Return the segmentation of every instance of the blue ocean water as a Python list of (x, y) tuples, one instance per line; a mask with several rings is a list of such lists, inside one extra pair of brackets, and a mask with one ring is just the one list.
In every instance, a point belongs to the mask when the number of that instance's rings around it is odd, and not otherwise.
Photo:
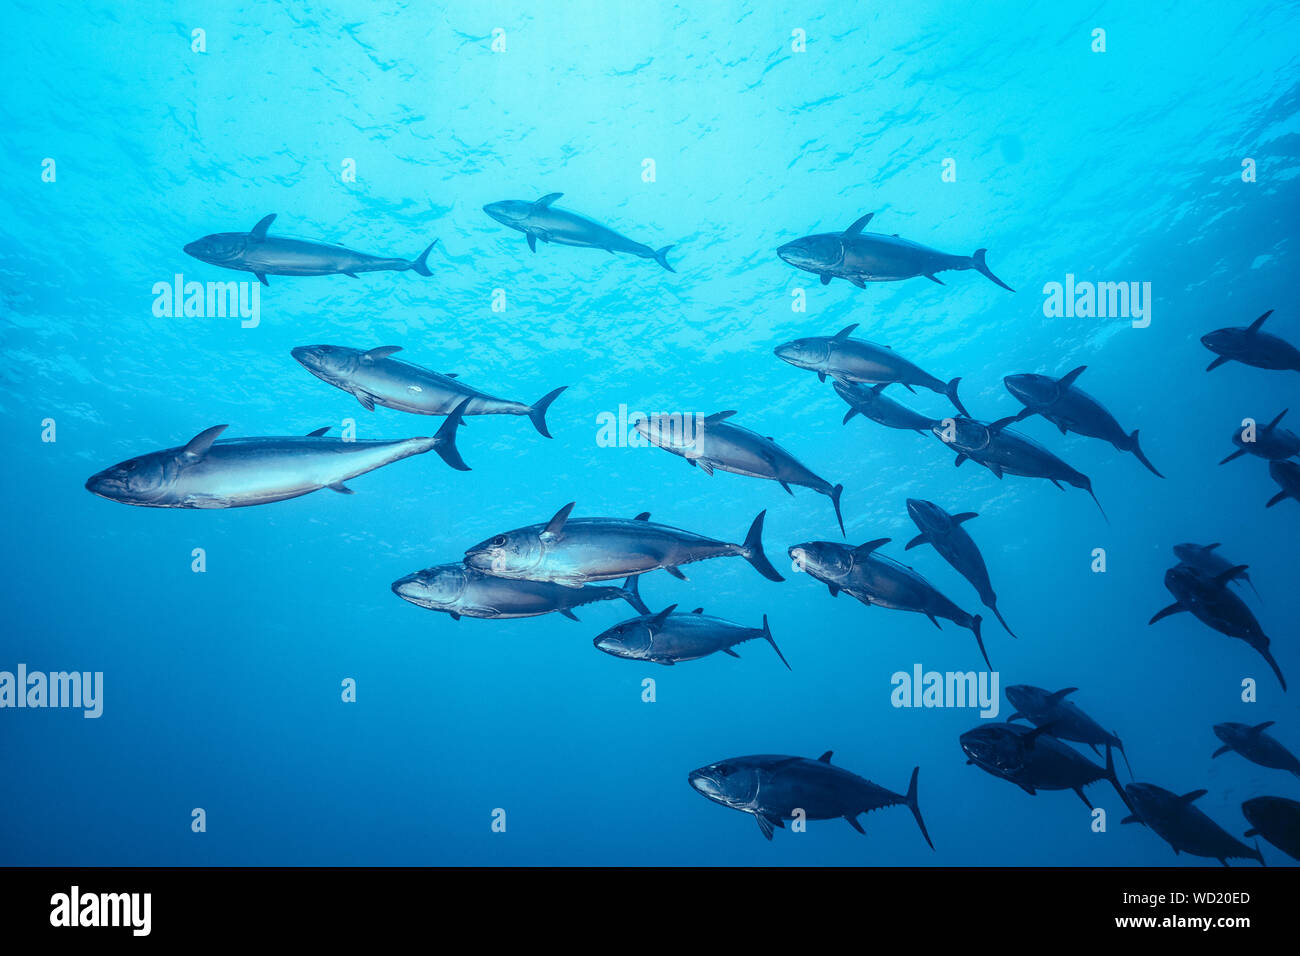
[[(985, 639), (1000, 683), (1079, 688), (1073, 700), (1124, 739), (1136, 778), (1179, 792), (1208, 788), (1198, 806), (1237, 837), (1247, 828), (1239, 803), (1261, 793), (1300, 798), (1297, 779), (1215, 751), (1214, 723), (1275, 721), (1278, 740), (1300, 751), (1300, 713), (1253, 651), (1182, 614), (1151, 626), (1177, 542), (1214, 542), (1249, 571), (1262, 599), (1247, 595), (1286, 674), (1300, 682), (1294, 579), (1300, 504), (1263, 505), (1278, 490), (1256, 457), (1218, 465), (1241, 421), (1299, 406), (1295, 375), (1230, 364), (1209, 374), (1200, 335), (1274, 310), (1268, 329), (1300, 342), (1295, 233), (1300, 209), (1300, 12), (1293, 3), (971, 4), (349, 3), (13, 4), (5, 27), (1, 416), (7, 619), (0, 634), (0, 669), (102, 671), (103, 716), (56, 709), (0, 710), (0, 861), (16, 864), (1210, 865), (1119, 819), (1127, 812), (1104, 781), (1087, 792), (1109, 815), (1105, 833), (1071, 792), (1029, 794), (966, 763), (957, 736), (982, 721), (972, 709), (898, 709), (890, 703), (895, 671), (981, 669), (969, 631), (838, 597), (799, 573), (772, 584), (737, 559), (694, 563), (683, 582), (657, 570), (639, 583), (652, 610), (676, 603), (755, 626), (766, 613), (791, 671), (762, 642), (670, 668), (615, 659), (592, 648), (592, 637), (633, 613), (619, 601), (521, 621), (454, 620), (394, 598), (391, 581), (577, 501), (575, 516), (637, 515), (735, 542), (764, 508), (766, 553), (784, 570), (792, 543), (840, 537), (828, 501), (804, 489), (693, 468), (660, 450), (598, 443), (603, 412), (737, 409), (736, 421), (778, 441), (843, 492), (849, 543), (892, 537), (882, 552), (912, 565), (968, 611), (983, 611), (973, 590), (928, 547), (906, 552), (909, 496), (968, 512), (1015, 641), (986, 614)], [(352, 498), (325, 491), (265, 507), (203, 512), (121, 507), (82, 489), (92, 472), (229, 422), (229, 436), (295, 435), (354, 419), (360, 439), (430, 435), (440, 420), (362, 407), (299, 368), (289, 349), (320, 342), (364, 348), (401, 344), (405, 359), (524, 402), (568, 384), (548, 415), (553, 441), (513, 416), (476, 417), (457, 436), (470, 473), (418, 456), (355, 479)], [(1109, 523), (1085, 493), (963, 465), (935, 438), (851, 420), (830, 385), (775, 358), (775, 345), (853, 324), (945, 380), (960, 374), (964, 404), (984, 421), (1019, 412), (1001, 377), (1089, 366), (1079, 385), (1107, 404), (1167, 479), (1107, 445), (1031, 419), (1018, 427), (1091, 477)], [(765, 841), (747, 816), (710, 803), (687, 786), (687, 771), (737, 754), (817, 755), (829, 749), (839, 764), (901, 794), (915, 765), (933, 852), (902, 806), (864, 816), (865, 838), (835, 819)], [(206, 233), (247, 230), (274, 211), (276, 231), (406, 258), (437, 237), (429, 279), (408, 272), (268, 280), (256, 328), (231, 318), (155, 316), (155, 283), (251, 279), (190, 259), (181, 247)], [(857, 287), (790, 269), (773, 250), (800, 235), (840, 230), (869, 211), (874, 229), (965, 255), (981, 247), (1012, 295), (972, 271)], [(484, 203), (547, 195), (654, 248), (673, 243), (674, 275), (632, 256), (526, 242), (482, 213)], [(1043, 286), (1076, 280), (1151, 282), (1151, 320), (1045, 317)], [(942, 395), (888, 393), (929, 415), (951, 413)], [(1242, 702), (1242, 679), (1258, 681), (1258, 702)], [(1294, 862), (1266, 844), (1269, 865)]]

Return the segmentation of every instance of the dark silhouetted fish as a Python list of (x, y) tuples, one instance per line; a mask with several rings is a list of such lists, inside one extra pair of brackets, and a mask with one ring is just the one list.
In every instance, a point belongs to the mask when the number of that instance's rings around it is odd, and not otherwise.
[(797, 339), (774, 348), (774, 354), (788, 364), (816, 372), (822, 382), (829, 376), (842, 383), (879, 384), (900, 383), (911, 392), (915, 385), (945, 395), (962, 414), (966, 413), (958, 397), (959, 376), (945, 383), (896, 353), (889, 347), (850, 337), (851, 332), (858, 327), (856, 323), (846, 327), (833, 336), (819, 336)]
[(1252, 762), (1266, 768), (1284, 770), (1300, 778), (1300, 760), (1273, 737), (1263, 732), (1275, 722), (1267, 721), (1254, 726), (1235, 722), (1226, 722), (1213, 726), (1214, 733), (1225, 745), (1215, 750), (1211, 757), (1217, 757), (1230, 751), (1235, 752)]
[(1106, 745), (1106, 765), (1102, 768), (1053, 736), (1051, 725), (1033, 728), (1011, 723), (985, 723), (960, 735), (960, 744), (968, 759), (968, 764), (974, 764), (994, 776), (1010, 781), (1033, 796), (1040, 790), (1073, 790), (1091, 810), (1093, 806), (1084, 792), (1084, 787), (1101, 780), (1108, 780), (1127, 805), (1127, 800), (1114, 769), (1112, 748)]
[(1270, 310), (1246, 327), (1231, 327), (1220, 329), (1202, 336), (1201, 341), (1204, 346), (1218, 356), (1207, 367), (1208, 372), (1229, 361), (1237, 361), (1260, 369), (1300, 371), (1300, 350), (1281, 338), (1261, 331), (1261, 326), (1274, 310)]
[(807, 487), (830, 498), (842, 533), (844, 528), (840, 505), (843, 485), (833, 485), (815, 474), (773, 439), (726, 421), (735, 411), (723, 411), (705, 417), (696, 425), (694, 416), (670, 415), (638, 419), (634, 427), (653, 444), (681, 457), (710, 476), (715, 469), (746, 476), (776, 481), (792, 495), (791, 484)]
[(913, 411), (883, 394), (885, 383), (871, 386), (835, 381), (832, 386), (836, 392), (850, 407), (843, 419), (843, 425), (858, 414), (890, 428), (928, 433), (937, 420)]
[(1280, 422), (1289, 410), (1284, 410), (1267, 425), (1254, 431), (1253, 441), (1246, 441), (1240, 430), (1234, 431), (1231, 440), (1238, 449), (1221, 460), (1218, 464), (1224, 464), (1248, 453), (1269, 461), (1285, 460), (1300, 454), (1300, 437), (1290, 430), (1280, 427)]
[(1279, 666), (1269, 650), (1270, 640), (1263, 632), (1254, 615), (1240, 597), (1226, 588), (1228, 581), (1246, 569), (1245, 565), (1232, 568), (1214, 577), (1187, 565), (1179, 564), (1165, 573), (1165, 586), (1175, 598), (1175, 602), (1159, 611), (1150, 619), (1149, 625), (1180, 611), (1189, 611), (1199, 620), (1220, 633), (1245, 641), (1260, 654), (1271, 667), (1285, 692), (1286, 683)]
[(941, 271), (974, 269), (1004, 289), (1014, 291), (990, 271), (985, 260), (986, 249), (979, 249), (971, 256), (951, 255), (895, 235), (862, 232), (875, 214), (866, 214), (842, 232), (808, 235), (781, 246), (777, 251), (778, 257), (797, 268), (818, 275), (824, 286), (834, 278), (843, 278), (859, 288), (865, 288), (865, 282), (893, 281), (924, 276), (939, 284), (945, 284), (935, 276)]
[(531, 251), (536, 252), (536, 241), (579, 247), (599, 249), (612, 253), (624, 253), (656, 261), (667, 271), (674, 272), (665, 255), (673, 246), (669, 245), (656, 250), (636, 242), (611, 229), (575, 213), (554, 207), (553, 202), (562, 197), (563, 193), (551, 193), (535, 201), (508, 200), (491, 203), (483, 207), (484, 212), (500, 223), (524, 233)]
[(628, 659), (649, 661), (665, 665), (694, 660), (719, 652), (739, 658), (733, 648), (737, 644), (758, 638), (766, 640), (789, 670), (789, 665), (773, 639), (765, 614), (762, 629), (745, 627), (723, 619), (706, 615), (699, 608), (688, 614), (673, 614), (675, 604), (656, 614), (645, 613), (640, 617), (615, 625), (594, 639), (594, 646), (614, 656)]
[(499, 577), (554, 582), (577, 588), (586, 583), (623, 578), (661, 568), (684, 580), (680, 565), (718, 557), (743, 556), (764, 577), (777, 582), (784, 580), (771, 565), (762, 549), (761, 534), (766, 511), (757, 514), (743, 544), (733, 544), (649, 521), (649, 512), (632, 519), (592, 518), (568, 520), (574, 503), (568, 503), (547, 524), (538, 524), (492, 536), (466, 551), (466, 564)]
[(891, 539), (883, 538), (855, 547), (830, 542), (814, 541), (792, 546), (788, 552), (796, 567), (828, 586), (833, 598), (841, 590), (865, 604), (924, 614), (939, 628), (938, 618), (944, 618), (972, 631), (986, 664), (991, 668), (980, 631), (981, 616), (969, 614), (957, 606), (914, 570), (882, 555), (872, 553)]
[(1300, 501), (1300, 465), (1292, 461), (1271, 461), (1268, 466), (1269, 474), (1282, 489), (1269, 500), (1265, 507), (1270, 508), (1274, 505), (1288, 498)]
[(202, 261), (228, 269), (252, 272), (264, 285), (268, 285), (266, 275), (297, 276), (314, 276), (340, 274), (356, 277), (361, 272), (411, 270), (422, 276), (431, 276), (426, 257), (438, 240), (431, 242), (415, 260), (375, 256), (320, 242), (268, 236), (267, 231), (277, 214), (264, 216), (249, 233), (224, 233), (208, 235), (185, 246), (184, 252)]
[(832, 752), (828, 751), (816, 760), (784, 755), (755, 755), (732, 758), (692, 771), (688, 777), (689, 784), (698, 792), (712, 801), (754, 815), (765, 838), (772, 840), (774, 827), (783, 827), (783, 821), (795, 819), (796, 810), (809, 820), (843, 818), (860, 833), (865, 833), (857, 818), (860, 814), (892, 805), (905, 805), (911, 810), (927, 843), (934, 849), (917, 804), (917, 780), (919, 768), (913, 770), (906, 795), (899, 795), (841, 768), (831, 765)]
[(952, 516), (933, 502), (909, 498), (906, 503), (908, 512), (921, 533), (906, 544), (905, 551), (927, 542), (976, 589), (984, 605), (992, 610), (1008, 633), (1015, 636), (996, 607), (996, 598), (983, 557), (973, 540), (962, 526), (963, 522), (979, 516), (971, 511)]
[(1059, 739), (1087, 744), (1100, 755), (1097, 746), (1114, 746), (1128, 763), (1123, 744), (1119, 737), (1107, 731), (1066, 697), (1078, 690), (1072, 687), (1053, 692), (1030, 685), (1010, 685), (1005, 690), (1005, 695), (1015, 710), (1007, 722), (1020, 718), (1028, 720), (1038, 727), (1050, 727), (1049, 734)]
[(1294, 859), (1300, 861), (1300, 803), (1290, 799), (1274, 796), (1261, 796), (1243, 802), (1242, 811), (1252, 827), (1243, 834), (1247, 837), (1261, 836), (1270, 843)]
[[(1189, 543), (1176, 545), (1173, 550), (1180, 562), (1197, 569), (1213, 577), (1219, 575), (1235, 567), (1245, 567), (1225, 558), (1215, 550), (1220, 547), (1219, 541), (1205, 546)], [(1258, 598), (1258, 593), (1247, 572), (1242, 570), (1231, 578), (1232, 583), (1247, 582)]]
[(1260, 850), (1242, 844), (1192, 804), (1208, 791), (1201, 789), (1180, 795), (1150, 783), (1132, 783), (1125, 788), (1133, 811), (1122, 823), (1143, 823), (1171, 845), (1176, 855), (1181, 852), (1219, 860), (1225, 867), (1229, 858), (1253, 859), (1265, 865)]
[(447, 613), (455, 620), (465, 617), (498, 620), (532, 617), (554, 612), (576, 621), (575, 608), (596, 602), (618, 599), (627, 600), (639, 613), (648, 614), (649, 610), (640, 599), (636, 576), (630, 576), (622, 587), (590, 586), (571, 588), (553, 582), (514, 580), (494, 576), (460, 564), (448, 564), (427, 568), (405, 576), (392, 584), (393, 593), (405, 600), (420, 607)]
[(1059, 488), (1061, 481), (1088, 492), (1105, 518), (1105, 514), (1094, 492), (1089, 478), (1028, 437), (1007, 427), (1017, 419), (1013, 416), (989, 424), (964, 417), (936, 422), (931, 431), (957, 454), (955, 465), (959, 466), (968, 459), (986, 467), (1000, 479), (1006, 474), (1042, 478), (1050, 481)]
[(1155, 476), (1164, 477), (1148, 460), (1139, 445), (1138, 430), (1126, 433), (1107, 409), (1093, 397), (1075, 386), (1074, 382), (1087, 368), (1082, 365), (1059, 379), (1039, 374), (1017, 374), (1004, 377), (1004, 383), (1009, 392), (1026, 407), (1016, 418), (1021, 419), (1037, 414), (1056, 425), (1064, 435), (1070, 432), (1110, 442), (1117, 450), (1133, 453)]
[(465, 416), (501, 414), (527, 416), (543, 437), (551, 437), (546, 425), (545, 414), (550, 405), (567, 386), (553, 390), (532, 405), (497, 398), (458, 382), (455, 374), (441, 374), (389, 357), (402, 349), (396, 346), (386, 346), (365, 351), (342, 346), (316, 345), (296, 347), (290, 351), (294, 359), (318, 378), (355, 397), (370, 412), (378, 405), (414, 414), (445, 415), (461, 404)]

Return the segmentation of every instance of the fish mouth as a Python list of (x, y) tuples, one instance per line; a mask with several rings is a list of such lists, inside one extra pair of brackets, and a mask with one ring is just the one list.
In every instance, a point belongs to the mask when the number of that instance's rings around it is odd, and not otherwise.
[(778, 257), (792, 266), (810, 271), (817, 271), (825, 265), (810, 253), (806, 246), (800, 242), (796, 241), (779, 246), (776, 252)]
[(410, 574), (399, 579), (391, 584), (391, 590), (398, 597), (417, 606), (430, 609), (437, 609), (443, 606), (429, 595), (428, 589), (424, 585), (418, 574)]
[(197, 241), (193, 241), (183, 246), (183, 252), (197, 259), (204, 260), (204, 255), (202, 255), (202, 249), (201, 244)]
[(483, 206), (482, 211), (495, 220), (500, 223), (509, 226), (516, 226), (520, 219), (509, 212), (505, 204), (499, 202), (497, 203), (490, 203)]
[(703, 770), (693, 770), (688, 775), (688, 783), (694, 790), (711, 799), (716, 798), (720, 792), (717, 781)]
[(787, 343), (773, 348), (773, 354), (781, 360), (797, 367), (805, 368), (809, 367), (809, 363), (803, 354), (803, 350), (794, 343)]

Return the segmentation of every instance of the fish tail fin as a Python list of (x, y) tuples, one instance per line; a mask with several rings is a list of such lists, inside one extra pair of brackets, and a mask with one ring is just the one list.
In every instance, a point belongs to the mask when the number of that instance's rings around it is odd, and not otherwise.
[(457, 430), (463, 423), (463, 412), (471, 399), (466, 399), (459, 403), (435, 434), (433, 448), (448, 466), (458, 470), (465, 471), (471, 470), (461, 457), (455, 442), (455, 434)]
[(1280, 668), (1273, 656), (1266, 643), (1264, 646), (1256, 648), (1270, 666), (1277, 677), (1284, 692), (1287, 690), (1287, 684)]
[(410, 268), (418, 274), (427, 277), (431, 276), (432, 274), (427, 264), (427, 258), (430, 252), (437, 243), (437, 238), (431, 242), (419, 256), (411, 263)]
[(836, 514), (837, 520), (841, 529), (842, 536), (846, 537), (846, 533), (841, 510), (841, 499), (843, 488), (843, 484), (836, 484), (829, 493)]
[(905, 800), (906, 804), (913, 814), (922, 834), (930, 848), (934, 850), (934, 845), (929, 835), (920, 810), (917, 797), (917, 781), (920, 767), (915, 767), (912, 772)]
[(671, 244), (654, 251), (653, 258), (667, 271), (675, 273), (675, 271), (666, 259), (666, 253), (675, 247)]
[(1132, 452), (1146, 468), (1158, 477), (1165, 478), (1147, 458), (1141, 449), (1139, 443), (1139, 430), (1135, 429), (1129, 437), (1129, 445), (1128, 450)]
[(986, 264), (985, 257), (987, 250), (982, 248), (976, 251), (971, 258), (972, 264), (974, 268), (997, 285), (1009, 291), (1016, 291), (1003, 282), (993, 274)]
[(952, 403), (959, 411), (964, 416), (969, 417), (969, 414), (960, 400), (958, 396), (958, 386), (961, 380), (960, 376), (954, 378), (945, 385), (944, 392)]
[(622, 598), (628, 602), (639, 614), (648, 615), (652, 613), (642, 600), (639, 593), (638, 575), (630, 575), (624, 582), (620, 589)]
[(1109, 741), (1106, 745), (1106, 758), (1105, 775), (1107, 780), (1109, 780), (1125, 805), (1131, 812), (1135, 812), (1133, 807), (1120, 782), (1116, 772), (1113, 757), (1113, 748)]
[(996, 606), (996, 598), (992, 602), (987, 602), (987, 606), (991, 609), (997, 618), (1001, 625), (1013, 638), (1018, 639), (1018, 637), (1010, 628)]
[(773, 648), (788, 670), (792, 670), (788, 662), (774, 640), (771, 632), (767, 615), (764, 613), (763, 620), (762, 636)]
[(784, 579), (771, 564), (763, 550), (761, 538), (766, 510), (759, 513), (753, 521), (742, 546), (741, 553), (754, 568), (767, 579), (781, 583)]
[(548, 393), (532, 405), (528, 412), (528, 417), (536, 429), (543, 437), (552, 438), (547, 428), (545, 417), (546, 412), (551, 404), (568, 386), (562, 386)]
[(972, 617), (970, 627), (974, 634), (982, 656), (990, 670), (993, 670), (982, 638), (981, 630), (982, 616), (977, 614)]

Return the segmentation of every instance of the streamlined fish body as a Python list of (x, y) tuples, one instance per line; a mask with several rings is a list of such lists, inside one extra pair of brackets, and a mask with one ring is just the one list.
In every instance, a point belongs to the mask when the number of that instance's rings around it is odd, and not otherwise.
[(791, 484), (806, 487), (830, 498), (843, 534), (844, 528), (840, 504), (843, 487), (820, 478), (771, 438), (727, 421), (734, 411), (724, 411), (705, 417), (697, 427), (683, 427), (683, 420), (676, 416), (639, 419), (634, 426), (650, 443), (682, 458), (708, 475), (718, 470), (740, 475), (777, 481), (789, 494)]
[(1252, 827), (1243, 834), (1248, 837), (1260, 836), (1283, 852), (1300, 862), (1300, 805), (1297, 801), (1275, 796), (1263, 796), (1250, 799), (1242, 803), (1242, 811)]
[(1292, 461), (1270, 461), (1268, 468), (1270, 476), (1282, 489), (1266, 502), (1265, 508), (1269, 508), (1288, 498), (1300, 501), (1300, 465)]
[(1148, 460), (1139, 445), (1139, 430), (1126, 434), (1115, 418), (1099, 401), (1073, 384), (1087, 368), (1082, 365), (1059, 379), (1037, 374), (1021, 374), (1006, 376), (1003, 383), (1010, 393), (1026, 407), (1016, 418), (1021, 419), (1037, 414), (1056, 425), (1063, 435), (1071, 432), (1111, 443), (1118, 450), (1134, 454), (1145, 467), (1158, 477), (1164, 477)]
[(1211, 755), (1216, 757), (1229, 752), (1235, 752), (1257, 765), (1272, 769), (1284, 770), (1300, 778), (1300, 759), (1265, 731), (1275, 721), (1267, 721), (1254, 726), (1236, 722), (1227, 722), (1213, 726), (1214, 733), (1224, 744)]
[(467, 550), (465, 564), (500, 577), (555, 582), (575, 588), (591, 582), (622, 578), (662, 568), (682, 579), (681, 565), (711, 558), (741, 556), (771, 581), (783, 581), (762, 552), (761, 535), (765, 512), (760, 512), (753, 522), (743, 544), (732, 544), (650, 521), (648, 512), (634, 519), (594, 518), (568, 520), (574, 503), (567, 504), (547, 524), (538, 524), (497, 535)]
[(324, 437), (325, 428), (303, 437), (262, 437), (217, 440), (226, 425), (206, 429), (185, 445), (133, 458), (93, 475), (84, 486), (95, 495), (122, 503), (147, 507), (201, 509), (223, 509), (271, 503), (298, 497), (326, 487), (347, 495), (353, 493), (343, 482), (401, 459), (434, 450), (452, 467), (468, 471), (454, 444), (454, 430), (462, 423), (459, 409), (449, 416), (435, 436), (388, 441), (347, 441)]
[[(1220, 542), (1216, 542), (1203, 546), (1192, 543), (1185, 543), (1174, 546), (1173, 550), (1180, 563), (1190, 566), (1212, 577), (1216, 577), (1234, 568), (1243, 568), (1247, 567), (1224, 557), (1216, 550), (1220, 547)], [(1248, 583), (1258, 596), (1247, 571), (1239, 570), (1230, 579), (1230, 583)]]
[(391, 358), (402, 347), (388, 346), (367, 350), (331, 345), (298, 346), (290, 351), (296, 361), (318, 378), (353, 396), (370, 412), (378, 405), (409, 413), (429, 415), (446, 415), (463, 404), (463, 415), (505, 415), (528, 416), (541, 435), (551, 437), (546, 425), (545, 414), (551, 403), (566, 387), (555, 389), (531, 405), (498, 398), (465, 385), (454, 375), (443, 374)]
[(1234, 430), (1230, 440), (1238, 449), (1221, 460), (1218, 464), (1224, 464), (1248, 453), (1268, 461), (1279, 461), (1288, 459), (1300, 454), (1300, 436), (1279, 425), (1289, 410), (1284, 410), (1268, 424), (1254, 430), (1252, 440), (1247, 441), (1240, 430)]
[(968, 758), (967, 762), (1017, 785), (1033, 796), (1039, 790), (1073, 790), (1091, 810), (1093, 805), (1084, 792), (1084, 787), (1101, 780), (1108, 780), (1126, 804), (1128, 800), (1115, 772), (1111, 747), (1106, 745), (1106, 766), (1101, 767), (1051, 735), (1051, 725), (1032, 728), (1007, 722), (1003, 723), (985, 723), (961, 735), (960, 744)]
[(1124, 788), (1134, 813), (1121, 823), (1143, 823), (1171, 845), (1176, 855), (1181, 852), (1219, 860), (1226, 867), (1230, 858), (1254, 859), (1265, 865), (1259, 849), (1249, 847), (1233, 837), (1192, 804), (1208, 791), (1201, 789), (1180, 795), (1150, 783), (1133, 783)]
[(1226, 327), (1202, 336), (1201, 343), (1217, 356), (1205, 370), (1210, 371), (1229, 361), (1235, 361), (1251, 366), (1268, 370), (1287, 370), (1300, 371), (1300, 350), (1288, 342), (1274, 335), (1261, 331), (1262, 325), (1274, 310), (1269, 310), (1246, 327)]
[(1097, 753), (1097, 746), (1111, 746), (1124, 755), (1124, 744), (1116, 735), (1107, 731), (1066, 697), (1078, 690), (1072, 687), (1053, 692), (1030, 685), (1011, 685), (1006, 688), (1005, 695), (1015, 710), (1007, 722), (1023, 719), (1030, 721), (1035, 727), (1047, 727), (1049, 734), (1057, 739), (1087, 744)]
[(854, 383), (835, 381), (832, 386), (836, 392), (850, 407), (843, 419), (843, 425), (859, 414), (889, 428), (929, 433), (937, 420), (913, 411), (883, 394), (884, 384), (869, 386)]
[(629, 577), (622, 587), (592, 586), (573, 588), (550, 582), (500, 578), (460, 564), (448, 564), (432, 567), (407, 575), (392, 584), (392, 591), (404, 600), (421, 607), (446, 613), (456, 621), (463, 617), (497, 620), (533, 617), (555, 612), (578, 621), (572, 609), (594, 603), (618, 599), (625, 600), (641, 613), (649, 613), (639, 596), (635, 577)]
[(431, 242), (415, 260), (374, 256), (334, 245), (312, 241), (269, 236), (267, 231), (277, 214), (265, 216), (249, 233), (222, 233), (209, 235), (186, 245), (183, 251), (199, 260), (228, 269), (252, 272), (266, 286), (266, 275), (297, 276), (314, 276), (341, 274), (356, 277), (358, 273), (380, 271), (413, 271), (422, 276), (431, 276), (426, 257), (438, 240)]
[(720, 652), (733, 657), (740, 657), (733, 648), (738, 644), (755, 639), (766, 640), (789, 670), (788, 663), (774, 641), (765, 614), (762, 628), (746, 627), (720, 618), (704, 614), (701, 608), (689, 613), (674, 614), (675, 604), (656, 614), (643, 612), (642, 616), (616, 625), (596, 637), (593, 642), (595, 647), (614, 656), (632, 660), (642, 660), (666, 665), (695, 660)]
[(828, 285), (833, 278), (841, 278), (860, 288), (865, 288), (865, 282), (894, 281), (923, 276), (939, 284), (945, 284), (935, 276), (941, 271), (974, 269), (1002, 288), (1014, 291), (990, 272), (985, 260), (986, 249), (979, 249), (971, 256), (952, 255), (894, 235), (862, 232), (875, 214), (866, 214), (842, 232), (808, 235), (781, 246), (776, 252), (782, 260), (799, 269), (818, 275), (822, 285)]
[(774, 827), (784, 827), (783, 821), (795, 819), (797, 810), (808, 820), (843, 818), (860, 833), (865, 832), (857, 818), (860, 814), (892, 805), (905, 805), (910, 809), (927, 843), (934, 849), (917, 804), (917, 780), (919, 768), (913, 770), (906, 795), (899, 795), (831, 763), (833, 753), (829, 750), (816, 760), (784, 755), (753, 755), (732, 758), (692, 771), (687, 781), (694, 790), (713, 802), (754, 815), (765, 839), (772, 840)]
[(1175, 598), (1175, 602), (1158, 611), (1150, 620), (1149, 625), (1176, 613), (1186, 611), (1211, 628), (1225, 635), (1243, 640), (1259, 653), (1271, 667), (1285, 692), (1286, 683), (1281, 671), (1270, 650), (1270, 640), (1264, 633), (1253, 613), (1240, 597), (1227, 589), (1228, 582), (1240, 572), (1246, 570), (1246, 566), (1234, 567), (1216, 576), (1212, 576), (1191, 566), (1180, 564), (1168, 570), (1165, 575), (1165, 586)]
[(796, 567), (827, 586), (833, 598), (843, 591), (865, 604), (925, 614), (938, 628), (941, 617), (973, 632), (986, 663), (990, 667), (980, 631), (981, 616), (967, 614), (913, 569), (873, 552), (891, 539), (883, 538), (855, 547), (822, 541), (808, 542), (792, 546), (788, 552)]
[(959, 466), (968, 459), (984, 466), (1000, 479), (1006, 474), (1046, 479), (1058, 487), (1062, 481), (1072, 486), (1087, 491), (1105, 516), (1093, 490), (1089, 478), (1028, 437), (1006, 426), (1018, 419), (1011, 417), (988, 423), (962, 417), (936, 423), (932, 430), (937, 438), (957, 453), (955, 465)]
[(991, 610), (1008, 633), (1015, 637), (996, 607), (997, 599), (992, 587), (985, 562), (979, 549), (967, 531), (962, 527), (962, 523), (979, 516), (971, 511), (953, 515), (931, 502), (918, 499), (908, 499), (906, 505), (908, 513), (918, 528), (919, 534), (907, 543), (905, 551), (926, 543), (934, 547), (943, 559), (968, 580), (978, 593), (983, 604)]
[(524, 233), (531, 251), (536, 252), (536, 241), (586, 248), (601, 249), (611, 253), (622, 253), (657, 261), (666, 271), (675, 272), (666, 259), (666, 253), (674, 247), (669, 245), (656, 250), (632, 240), (609, 228), (573, 212), (555, 207), (553, 203), (562, 197), (563, 193), (551, 193), (535, 201), (509, 200), (491, 203), (483, 207), (484, 212), (500, 223)]
[(819, 336), (797, 339), (774, 348), (774, 354), (780, 359), (796, 367), (816, 372), (822, 382), (829, 376), (839, 383), (872, 385), (898, 383), (911, 390), (917, 386), (945, 395), (962, 414), (966, 414), (957, 393), (961, 377), (955, 378), (946, 383), (924, 371), (889, 347), (850, 337), (852, 331), (858, 327), (856, 323), (846, 327), (833, 336)]

